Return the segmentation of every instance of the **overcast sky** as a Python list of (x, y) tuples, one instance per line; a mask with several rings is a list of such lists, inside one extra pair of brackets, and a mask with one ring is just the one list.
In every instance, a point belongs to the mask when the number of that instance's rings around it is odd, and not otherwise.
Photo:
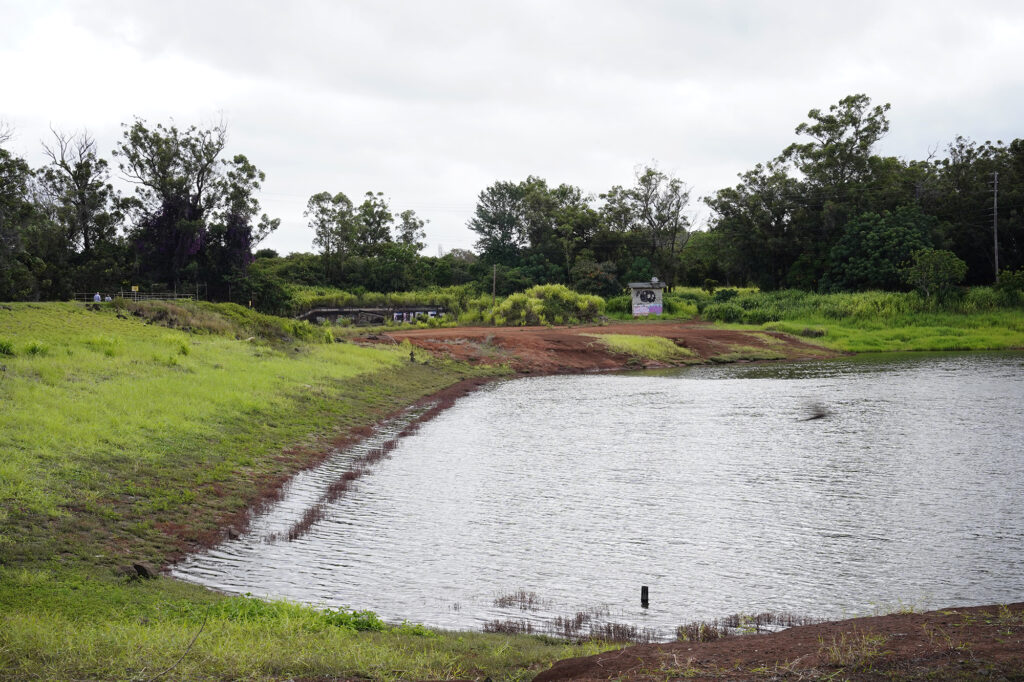
[(865, 93), (876, 103), (891, 103), (889, 132), (878, 153), (922, 160), (960, 135), (979, 141), (1024, 137), (1024, 2), (857, 1), (695, 2), (592, 0), (401, 2), (161, 0), (0, 0), (0, 118), (15, 130), (7, 148), (37, 166), (43, 163), (40, 145), (52, 126), (66, 132), (89, 129), (107, 159), (121, 136), (120, 125), (135, 117), (182, 126), (227, 122), (229, 154), (243, 153), (268, 175), (261, 198), (265, 211), (283, 223), (264, 244), (283, 253), (311, 250), (312, 233), (302, 215), (310, 194), (342, 191), (356, 202), (368, 190), (384, 192), (396, 212), (410, 208), (429, 221), (427, 254), (472, 246), (475, 236), (465, 227), (480, 191), (497, 180), (519, 181), (531, 174), (597, 194), (616, 184), (629, 185), (637, 165), (655, 162), (693, 187), (692, 214), (699, 223), (709, 213), (696, 199), (735, 182), (737, 174), (773, 157), (796, 138), (794, 129), (812, 108), (826, 108), (848, 94)]

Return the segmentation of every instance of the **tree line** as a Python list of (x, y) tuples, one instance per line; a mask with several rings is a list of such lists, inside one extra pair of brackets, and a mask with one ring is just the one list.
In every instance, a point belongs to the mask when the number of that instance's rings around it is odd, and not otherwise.
[[(110, 163), (99, 156), (97, 141), (86, 132), (70, 134), (57, 131), (42, 145), (49, 164), (36, 170), (0, 146), (0, 297), (9, 300), (63, 299), (78, 291), (117, 291), (133, 283), (157, 289), (193, 290), (200, 281), (212, 299), (226, 298), (232, 286), (244, 280), (253, 258), (253, 248), (280, 224), (261, 213), (257, 194), (266, 176), (242, 154), (225, 159), (226, 131), (223, 124), (208, 128), (149, 125), (142, 119), (123, 126), (123, 138), (112, 152), (121, 175), (135, 186), (132, 195), (122, 196), (110, 183)], [(11, 137), (9, 128), (0, 133), (0, 145)]]
[(111, 163), (100, 157), (96, 141), (89, 134), (56, 132), (42, 145), (48, 164), (35, 169), (3, 148), (12, 130), (0, 127), (0, 300), (67, 299), (73, 292), (119, 290), (136, 283), (147, 289), (196, 291), (213, 300), (251, 301), (268, 310), (279, 306), (289, 283), (383, 292), (475, 283), (504, 295), (538, 284), (566, 284), (580, 292), (612, 297), (628, 282), (659, 277), (669, 285), (755, 285), (764, 289), (795, 288), (814, 291), (897, 290), (915, 286), (914, 275), (938, 263), (967, 284), (989, 284), (996, 278), (996, 238), (1000, 271), (1021, 269), (1024, 259), (1024, 140), (977, 143), (960, 137), (922, 161), (880, 156), (874, 151), (889, 129), (888, 104), (874, 106), (866, 95), (850, 95), (823, 111), (815, 108), (795, 129), (797, 139), (773, 158), (739, 175), (738, 183), (699, 200), (712, 211), (706, 230), (693, 229), (690, 187), (681, 179), (650, 165), (638, 168), (632, 183), (593, 196), (570, 184), (554, 185), (535, 175), (520, 181), (498, 181), (481, 191), (467, 227), (477, 236), (473, 251), (457, 250), (435, 257), (423, 255), (426, 222), (412, 210), (394, 210), (382, 192), (367, 191), (357, 202), (338, 190), (313, 193), (304, 212), (316, 252), (282, 256), (258, 246), (280, 223), (262, 212), (258, 196), (266, 175), (241, 154), (228, 157), (225, 125), (181, 128), (137, 119), (123, 126), (122, 137), (111, 153), (118, 173), (135, 188), (125, 197), (111, 183)]
[[(888, 104), (873, 107), (867, 95), (847, 96), (825, 111), (815, 109), (795, 129), (798, 139), (773, 158), (740, 175), (738, 183), (701, 199), (712, 213), (706, 230), (692, 230), (688, 217), (690, 193), (684, 181), (651, 167), (640, 168), (631, 187), (614, 187), (594, 198), (569, 185), (550, 187), (542, 178), (530, 177), (520, 183), (498, 182), (482, 192), (469, 227), (480, 237), (475, 245), (483, 263), (502, 266), (517, 289), (528, 283), (566, 283), (581, 291), (606, 295), (620, 291), (625, 282), (658, 276), (668, 283), (754, 285), (766, 290), (789, 288), (823, 292), (914, 288), (923, 268), (940, 267), (967, 284), (991, 284), (996, 276), (994, 233), (998, 234), (999, 270), (1015, 270), (1024, 266), (1024, 140), (977, 144), (960, 136), (946, 147), (944, 156), (917, 161), (877, 155), (874, 148), (889, 130)], [(998, 177), (998, 207), (995, 203), (994, 182)]]

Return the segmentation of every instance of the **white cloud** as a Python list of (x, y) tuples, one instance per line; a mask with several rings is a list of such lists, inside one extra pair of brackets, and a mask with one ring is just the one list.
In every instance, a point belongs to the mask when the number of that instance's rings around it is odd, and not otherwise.
[(244, 153), (267, 174), (263, 207), (284, 222), (267, 244), (283, 251), (310, 249), (310, 235), (301, 214), (308, 196), (320, 190), (343, 191), (357, 199), (365, 190), (384, 191), (397, 209), (412, 208), (429, 220), (430, 249), (471, 246), (474, 236), (464, 228), (480, 191), (496, 180), (520, 180), (530, 173), (595, 193), (630, 182), (634, 166), (655, 160), (693, 185), (695, 197), (733, 183), (736, 175), (773, 156), (795, 139), (793, 130), (811, 108), (826, 108), (847, 94), (864, 91), (877, 103), (892, 102), (892, 130), (879, 152), (919, 159), (959, 134), (981, 140), (1017, 138), (1023, 117), (1024, 7), (1015, 2), (813, 2), (523, 1), (501, 4), (460, 1), (278, 2), (87, 0), (35, 4), (0, 0), (0, 62), (7, 66), (0, 116), (17, 127), (15, 151), (40, 164), (38, 144), (50, 124), (67, 130), (88, 127), (106, 150), (119, 139), (119, 125), (137, 115), (155, 122), (173, 118), (181, 125), (227, 120), (230, 151)]

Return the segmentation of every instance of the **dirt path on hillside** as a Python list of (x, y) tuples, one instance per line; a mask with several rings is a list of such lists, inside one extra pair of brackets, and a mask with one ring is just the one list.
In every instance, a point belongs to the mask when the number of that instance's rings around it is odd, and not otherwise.
[(703, 680), (1019, 680), (1024, 679), (1024, 602), (1010, 605), (947, 609), (923, 613), (896, 614), (796, 627), (776, 633), (733, 637), (707, 642), (680, 641), (664, 644), (642, 645), (588, 657), (561, 660), (535, 678), (536, 682), (609, 679), (648, 680), (684, 679)]
[(476, 364), (507, 364), (518, 373), (575, 373), (593, 371), (666, 367), (667, 363), (645, 362), (624, 354), (610, 352), (595, 335), (659, 336), (693, 352), (694, 357), (671, 364), (682, 365), (704, 362), (737, 362), (765, 360), (804, 360), (836, 356), (840, 354), (791, 335), (779, 332), (726, 330), (695, 322), (620, 322), (597, 326), (559, 327), (466, 327), (402, 330), (372, 333), (359, 339), (376, 343), (400, 343), (407, 340), (414, 346), (437, 355)]

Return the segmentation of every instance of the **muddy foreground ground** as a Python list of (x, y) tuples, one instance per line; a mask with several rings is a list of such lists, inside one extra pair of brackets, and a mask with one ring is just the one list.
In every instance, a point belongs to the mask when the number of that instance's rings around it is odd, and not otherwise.
[(558, 680), (614, 679), (644, 680), (685, 679), (710, 680), (915, 680), (920, 679), (961, 680), (1024, 680), (1024, 602), (1011, 605), (947, 609), (922, 613), (904, 613), (796, 627), (772, 634), (736, 636), (709, 642), (680, 641), (664, 644), (640, 645), (591, 657), (562, 660), (535, 678), (539, 682)]
[[(1024, 602), (1010, 605), (944, 609), (925, 613), (903, 613), (796, 627), (770, 634), (743, 635), (702, 642), (688, 641), (634, 646), (596, 656), (563, 660), (536, 676), (537, 681), (605, 679), (636, 680), (694, 679), (704, 680), (1024, 680)], [(659, 322), (567, 328), (457, 328), (397, 331), (374, 335), (370, 342), (392, 344), (408, 340), (415, 348), (473, 363), (507, 363), (517, 374), (546, 374), (620, 370), (663, 366), (607, 351), (593, 334), (659, 335), (693, 351), (694, 357), (683, 363), (765, 360), (812, 360), (838, 355), (807, 340), (781, 333), (725, 330), (693, 322), (677, 323)]]

